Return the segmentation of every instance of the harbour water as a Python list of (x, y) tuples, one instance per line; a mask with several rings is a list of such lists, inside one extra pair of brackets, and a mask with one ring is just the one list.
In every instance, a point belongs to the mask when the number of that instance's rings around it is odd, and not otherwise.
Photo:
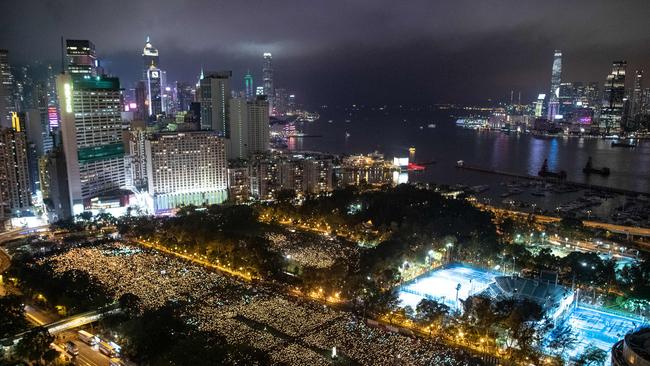
[[(611, 147), (611, 140), (586, 137), (536, 137), (528, 134), (464, 129), (455, 125), (456, 117), (466, 115), (465, 111), (443, 110), (432, 108), (329, 108), (318, 109), (321, 118), (314, 122), (302, 124), (301, 128), (306, 134), (322, 136), (317, 138), (296, 138), (289, 141), (289, 148), (295, 150), (321, 151), (342, 154), (355, 154), (379, 151), (389, 158), (396, 156), (407, 157), (409, 147), (416, 147), (415, 162), (436, 161), (423, 172), (409, 173), (409, 180), (429, 182), (440, 184), (490, 185), (490, 190), (485, 193), (485, 197), (502, 202), (506, 183), (511, 183), (512, 178), (455, 168), (458, 159), (475, 166), (526, 175), (536, 176), (546, 158), (551, 171), (567, 171), (567, 180), (640, 192), (650, 193), (650, 141), (640, 141), (635, 148)], [(525, 191), (515, 199), (536, 203), (550, 210), (583, 194), (583, 192), (566, 193), (561, 195), (551, 194), (541, 197), (531, 195), (531, 191)], [(585, 175), (582, 170), (590, 156), (595, 167), (610, 167), (610, 176)], [(621, 198), (615, 198), (594, 209), (594, 215), (605, 214), (622, 203)]]

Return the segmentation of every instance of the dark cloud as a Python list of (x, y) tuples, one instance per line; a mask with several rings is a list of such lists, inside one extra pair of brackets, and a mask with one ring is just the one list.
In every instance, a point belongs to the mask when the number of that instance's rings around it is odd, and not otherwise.
[(129, 85), (139, 76), (141, 49), (146, 35), (150, 35), (155, 46), (160, 49), (162, 67), (167, 69), (170, 80), (195, 80), (202, 65), (207, 69), (232, 69), (238, 79), (248, 68), (259, 77), (262, 51), (273, 52), (278, 85), (295, 89), (310, 102), (417, 103), (436, 101), (481, 101), (490, 98), (504, 98), (511, 89), (521, 90), (527, 98), (548, 88), (553, 48), (561, 48), (564, 53), (564, 79), (602, 81), (613, 59), (628, 59), (631, 70), (650, 66), (650, 4), (647, 0), (631, 1), (555, 1), (487, 0), (411, 1), (365, 0), (351, 1), (273, 0), (241, 1), (197, 0), (190, 1), (166, 0), (104, 0), (3, 0), (0, 4), (0, 47), (9, 48), (14, 62), (28, 62), (38, 59), (56, 62), (59, 54), (59, 37), (92, 39), (106, 67)]

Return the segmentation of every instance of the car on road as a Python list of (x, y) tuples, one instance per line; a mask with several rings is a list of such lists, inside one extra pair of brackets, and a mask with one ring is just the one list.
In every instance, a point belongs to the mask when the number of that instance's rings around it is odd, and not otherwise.
[(79, 355), (79, 349), (77, 345), (73, 342), (71, 341), (67, 341), (65, 345), (65, 348), (66, 352), (73, 356), (75, 356)]

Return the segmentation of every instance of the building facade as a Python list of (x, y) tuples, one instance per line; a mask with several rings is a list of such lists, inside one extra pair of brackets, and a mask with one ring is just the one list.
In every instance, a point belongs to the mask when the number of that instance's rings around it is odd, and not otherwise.
[(83, 212), (90, 199), (115, 191), (125, 186), (124, 146), (122, 140), (122, 132), (120, 87), (118, 78), (98, 77), (73, 77), (69, 74), (58, 75), (57, 84), (61, 114), (61, 132), (67, 170), (70, 200), (73, 215)]
[(228, 138), (230, 133), (229, 122), (229, 101), (231, 97), (231, 91), (230, 82), (232, 75), (232, 71), (222, 71), (218, 72), (211, 72), (204, 74), (199, 83), (200, 90), (199, 93), (199, 100), (201, 108), (201, 129), (216, 131), (221, 136)]
[(66, 71), (73, 75), (82, 75), (96, 76), (97, 72), (98, 62), (95, 49), (95, 45), (89, 40), (66, 40), (66, 50), (67, 62)]
[(183, 205), (200, 205), (221, 203), (227, 199), (228, 178), (226, 165), (225, 140), (214, 131), (196, 131), (192, 132), (152, 134), (145, 142), (148, 192), (152, 199), (154, 212), (159, 213), (175, 209)]
[(620, 133), (625, 104), (625, 87), (626, 61), (614, 61), (612, 67), (612, 72), (607, 76), (604, 87), (602, 107), (598, 125), (600, 133), (611, 134)]
[(0, 48), (0, 128), (11, 128), (11, 113), (15, 111), (13, 92), (13, 77), (9, 62), (9, 51)]
[(21, 128), (19, 124), (15, 124), (10, 128), (0, 128), (0, 218), (4, 218), (18, 214), (23, 210), (28, 209), (31, 205), (31, 195), (28, 168), (28, 150), (26, 134)]

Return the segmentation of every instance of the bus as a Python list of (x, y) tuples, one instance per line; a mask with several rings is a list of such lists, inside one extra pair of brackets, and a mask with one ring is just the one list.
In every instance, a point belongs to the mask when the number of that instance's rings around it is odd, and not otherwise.
[(79, 330), (78, 332), (78, 336), (80, 340), (87, 344), (91, 346), (93, 346), (97, 344), (97, 340), (96, 336), (90, 333), (83, 330)]
[(66, 352), (73, 356), (77, 356), (79, 354), (79, 350), (77, 345), (73, 342), (72, 341), (68, 341), (67, 343), (66, 341), (65, 348)]
[(101, 341), (100, 343), (99, 341), (99, 351), (107, 356), (112, 358), (118, 356), (119, 349), (117, 348), (105, 341)]

